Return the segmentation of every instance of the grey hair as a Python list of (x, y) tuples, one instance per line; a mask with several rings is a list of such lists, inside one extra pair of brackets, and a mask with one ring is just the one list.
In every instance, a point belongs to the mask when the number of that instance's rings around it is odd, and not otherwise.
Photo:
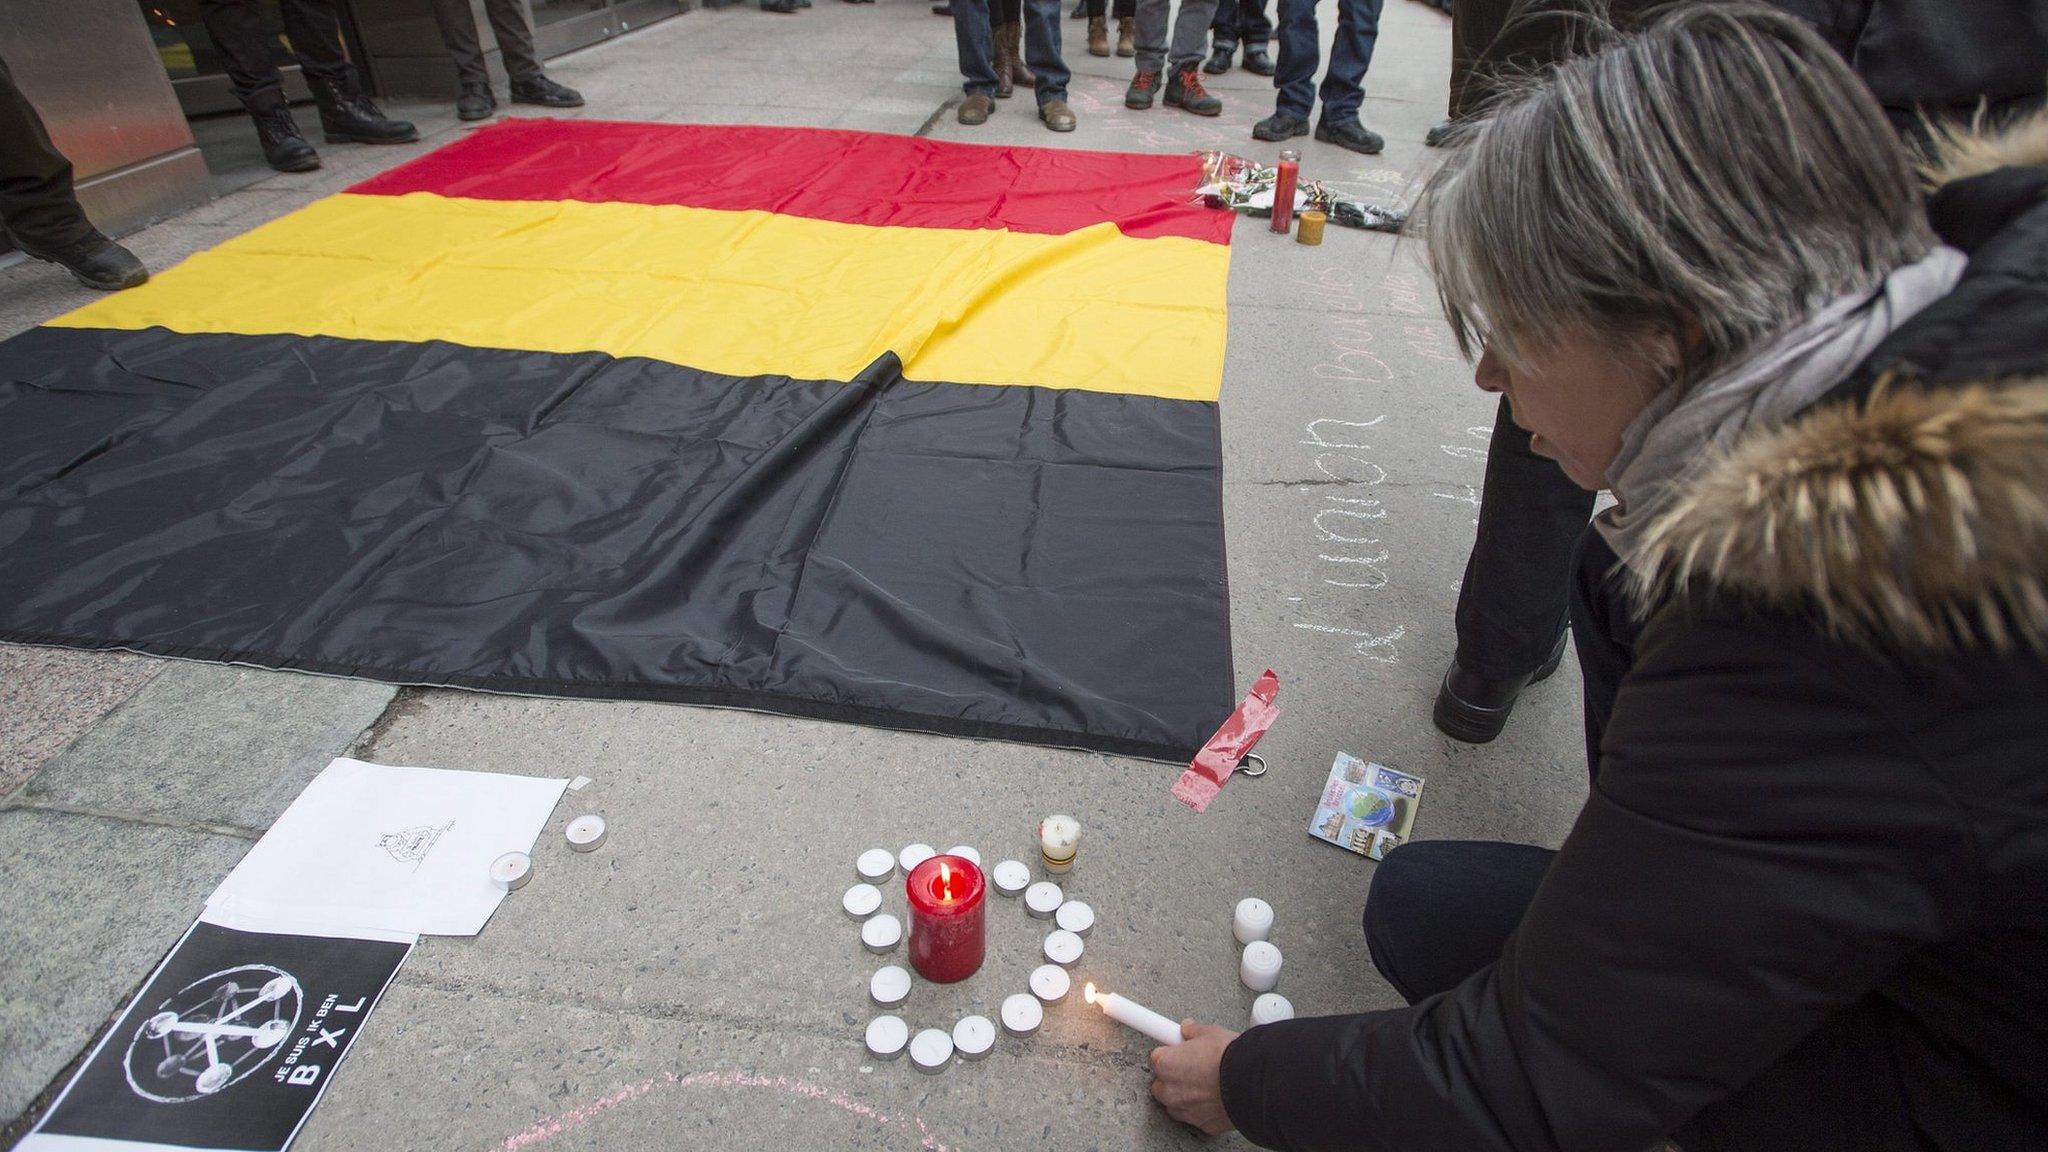
[(1606, 48), (1511, 85), (1426, 185), (1418, 204), (1443, 308), (1467, 357), (1489, 347), (1513, 364), (1569, 333), (1604, 340), (1622, 354), (1648, 355), (1649, 341), (1668, 336), (1681, 354), (1674, 382), (1688, 385), (1838, 296), (1872, 290), (1893, 270), (1924, 255), (1934, 243), (1908, 156), (1873, 98), (1842, 59), (1803, 21), (1762, 5), (1711, 3), (1672, 8)]

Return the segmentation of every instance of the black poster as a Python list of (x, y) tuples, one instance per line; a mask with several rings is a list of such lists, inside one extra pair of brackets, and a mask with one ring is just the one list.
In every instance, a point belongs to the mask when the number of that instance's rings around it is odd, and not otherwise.
[[(411, 943), (243, 932), (199, 921), (183, 938), (108, 1034), (37, 1129), (41, 1133), (184, 1147), (269, 1152), (286, 1148), (318, 1100), (376, 1003), (411, 950)], [(37, 1147), (32, 1135), (22, 1148)]]

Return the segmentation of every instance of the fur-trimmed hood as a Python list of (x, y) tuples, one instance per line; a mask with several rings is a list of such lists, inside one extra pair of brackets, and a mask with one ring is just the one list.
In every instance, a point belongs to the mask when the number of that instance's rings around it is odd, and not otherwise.
[(1846, 385), (1787, 425), (1750, 434), (1696, 474), (1672, 508), (1648, 528), (1628, 565), (1633, 587), (1646, 605), (1674, 589), (1705, 590), (1778, 609), (1811, 611), (1836, 636), (1883, 649), (1935, 652), (1978, 646), (2048, 650), (2048, 116), (2037, 116), (1996, 132), (1953, 132), (1927, 170), (1936, 188), (1929, 215), (1945, 239), (1970, 251), (1973, 263), (1953, 292), (1900, 329)]

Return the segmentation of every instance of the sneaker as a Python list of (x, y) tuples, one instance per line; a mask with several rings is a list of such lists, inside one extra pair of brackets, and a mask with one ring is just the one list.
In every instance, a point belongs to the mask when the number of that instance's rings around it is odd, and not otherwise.
[(288, 107), (280, 105), (276, 110), (251, 114), (267, 163), (279, 172), (302, 172), (317, 169), (321, 163), (316, 151), (302, 136)]
[(1382, 151), (1384, 144), (1383, 138), (1360, 124), (1355, 118), (1333, 122), (1326, 116), (1318, 121), (1314, 134), (1316, 140), (1338, 146), (1361, 154), (1376, 155)]
[(1076, 117), (1066, 103), (1061, 100), (1051, 100), (1042, 104), (1039, 109), (1039, 117), (1046, 127), (1053, 131), (1062, 133), (1074, 131), (1077, 123)]
[(481, 120), (490, 116), (495, 108), (495, 99), (488, 84), (463, 83), (456, 105), (458, 119), (465, 121)]
[(1277, 112), (1271, 116), (1258, 122), (1252, 129), (1253, 139), (1264, 141), (1281, 141), (1310, 134), (1310, 127), (1306, 120), (1296, 118), (1284, 112)]
[(512, 82), (510, 86), (510, 97), (513, 103), (531, 104), (554, 108), (568, 108), (584, 106), (585, 101), (581, 94), (542, 75), (529, 80)]
[(966, 96), (958, 108), (956, 117), (959, 123), (965, 125), (980, 125), (988, 120), (995, 107), (993, 98), (989, 94), (973, 93)]
[(82, 285), (101, 291), (116, 291), (134, 287), (148, 281), (149, 274), (145, 266), (127, 249), (94, 230), (85, 238), (62, 247), (46, 249), (14, 239), (16, 247), (29, 257), (62, 266)]
[(1456, 121), (1447, 119), (1436, 125), (1427, 131), (1424, 142), (1427, 147), (1435, 148), (1443, 146), (1451, 140), (1457, 132), (1459, 127)]
[(1233, 48), (1226, 45), (1217, 45), (1202, 66), (1204, 72), (1214, 75), (1220, 75), (1229, 72), (1232, 66)]
[(1160, 73), (1148, 71), (1137, 71), (1126, 91), (1124, 102), (1126, 107), (1135, 110), (1145, 110), (1153, 107), (1160, 80)]
[(1272, 77), (1275, 72), (1275, 65), (1264, 44), (1247, 44), (1243, 51), (1243, 66), (1248, 72), (1265, 77)]
[(1179, 107), (1194, 114), (1204, 116), (1218, 116), (1223, 108), (1221, 100), (1204, 89), (1197, 67), (1191, 64), (1172, 75), (1167, 82), (1164, 98), (1166, 105)]

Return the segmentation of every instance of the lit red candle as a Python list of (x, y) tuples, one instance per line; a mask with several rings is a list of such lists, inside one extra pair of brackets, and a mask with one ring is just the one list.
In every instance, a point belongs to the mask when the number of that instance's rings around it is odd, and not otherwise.
[(966, 979), (978, 970), (985, 956), (984, 877), (980, 868), (965, 858), (940, 854), (914, 867), (905, 881), (910, 911), (910, 961), (919, 974), (936, 983), (951, 983)]

